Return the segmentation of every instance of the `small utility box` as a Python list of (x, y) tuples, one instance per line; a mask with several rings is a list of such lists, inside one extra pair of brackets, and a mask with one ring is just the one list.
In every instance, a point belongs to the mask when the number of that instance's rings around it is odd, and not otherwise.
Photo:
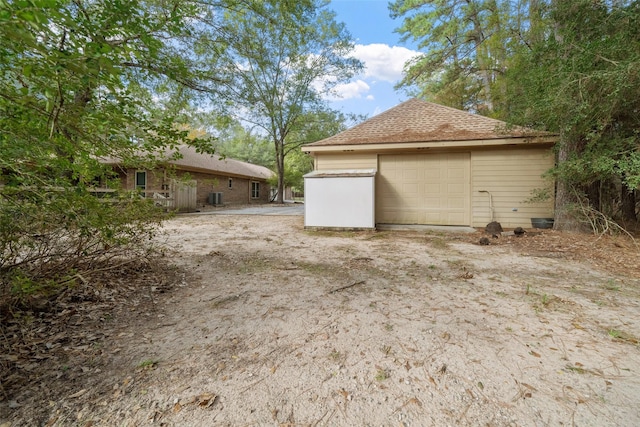
[(337, 170), (315, 171), (304, 176), (305, 198), (305, 227), (314, 228), (361, 229), (375, 229), (375, 169), (368, 169), (364, 170)]

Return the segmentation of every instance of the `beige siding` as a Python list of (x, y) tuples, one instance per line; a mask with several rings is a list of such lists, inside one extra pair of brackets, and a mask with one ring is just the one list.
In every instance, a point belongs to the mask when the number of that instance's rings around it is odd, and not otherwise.
[(530, 148), (511, 147), (490, 149), (472, 149), (470, 153), (423, 153), (378, 155), (374, 153), (347, 152), (343, 153), (316, 153), (315, 170), (358, 169), (378, 169), (376, 181), (376, 223), (409, 223), (470, 225), (474, 227), (483, 227), (492, 220), (489, 195), (485, 190), (491, 194), (493, 209), (493, 219), (501, 223), (504, 228), (531, 227), (530, 219), (536, 217), (553, 217), (553, 200), (535, 203), (526, 203), (535, 189), (548, 188), (553, 195), (553, 182), (542, 178), (542, 174), (554, 166), (554, 157), (551, 148)]
[(541, 188), (553, 188), (551, 181), (546, 180), (540, 176), (554, 165), (554, 157), (551, 149), (509, 149), (478, 151), (473, 151), (471, 155), (472, 195), (472, 227), (483, 227), (491, 220), (490, 197), (488, 193), (480, 193), (483, 189), (491, 194), (493, 209), (493, 220), (500, 222), (503, 227), (507, 228), (518, 227), (531, 227), (530, 218), (535, 217), (553, 217), (553, 200), (540, 203), (525, 203), (531, 196), (533, 190)]
[(470, 153), (440, 153), (438, 154), (414, 154), (380, 155), (379, 160), (379, 171), (376, 182), (376, 223), (411, 224), (465, 225), (470, 225)]
[(377, 154), (373, 153), (367, 154), (348, 152), (347, 153), (331, 154), (317, 154), (315, 162), (315, 170), (330, 170), (353, 169), (377, 169)]

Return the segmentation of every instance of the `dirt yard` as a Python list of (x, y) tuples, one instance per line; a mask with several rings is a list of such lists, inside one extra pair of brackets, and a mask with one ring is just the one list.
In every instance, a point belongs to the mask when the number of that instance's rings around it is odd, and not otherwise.
[(337, 232), (304, 231), (302, 217), (190, 215), (168, 221), (164, 238), (166, 265), (141, 283), (119, 282), (129, 292), (124, 299), (108, 282), (95, 288), (95, 297), (68, 302), (47, 322), (62, 325), (39, 340), (37, 315), (30, 330), (23, 324), (5, 325), (5, 341), (17, 336), (32, 336), (34, 344), (0, 356), (0, 361), (15, 372), (4, 380), (0, 414), (0, 427), (31, 425), (56, 426), (455, 426), (640, 426), (640, 255), (630, 240), (608, 237), (576, 236), (550, 232), (492, 239), (489, 247), (476, 244), (482, 234), (452, 234), (425, 231)]

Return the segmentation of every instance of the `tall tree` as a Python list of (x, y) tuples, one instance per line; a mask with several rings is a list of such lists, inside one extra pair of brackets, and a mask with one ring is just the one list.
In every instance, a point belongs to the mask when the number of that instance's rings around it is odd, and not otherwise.
[(226, 24), (222, 30), (228, 42), (228, 56), (213, 58), (210, 67), (224, 71), (225, 84), (224, 95), (228, 101), (228, 112), (239, 120), (261, 129), (273, 143), (278, 181), (278, 201), (283, 202), (286, 156), (304, 142), (290, 136), (297, 130), (303, 128), (306, 115), (311, 111), (322, 110), (325, 104), (321, 96), (332, 90), (335, 85), (351, 77), (361, 66), (361, 62), (346, 56), (352, 48), (352, 41), (344, 26), (335, 21), (335, 14), (326, 8), (327, 2), (323, 0), (280, 1), (276, 0), (252, 1), (250, 7), (226, 11), (224, 15)]
[(511, 93), (511, 118), (516, 122), (545, 128), (561, 135), (558, 150), (559, 161), (556, 173), (559, 180), (556, 211), (558, 228), (577, 228), (580, 224), (574, 221), (569, 208), (583, 198), (588, 200), (589, 207), (599, 212), (631, 222), (637, 221), (635, 193), (640, 185), (640, 119), (636, 113), (640, 108), (640, 76), (637, 71), (640, 66), (640, 1), (603, 1), (579, 0), (571, 2), (551, 1), (544, 16), (547, 29), (546, 33), (516, 55), (507, 77)]
[[(363, 121), (362, 117), (348, 115), (328, 109), (307, 112), (301, 121), (302, 125), (297, 127), (288, 137), (291, 142), (291, 146), (296, 147), (323, 139), (336, 134), (347, 129), (347, 123), (356, 120)], [(285, 159), (285, 185), (292, 187), (295, 191), (302, 192), (304, 187), (304, 175), (312, 171), (314, 166), (312, 157), (298, 149), (293, 149)]]
[(453, 107), (481, 112), (487, 114), (494, 110), (494, 84), (497, 77), (504, 72), (509, 40), (509, 23), (510, 2), (495, 0), (418, 0), (397, 0), (390, 4), (391, 16), (395, 18), (403, 18), (403, 24), (396, 30), (403, 35), (403, 39), (413, 39), (424, 52), (405, 67), (406, 74), (400, 86), (417, 87), (419, 96), (424, 96)]

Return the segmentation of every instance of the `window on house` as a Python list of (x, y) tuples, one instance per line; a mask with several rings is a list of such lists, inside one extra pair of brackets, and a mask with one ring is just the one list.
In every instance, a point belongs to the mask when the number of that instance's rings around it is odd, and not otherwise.
[(232, 178), (229, 178), (228, 181), (228, 188), (231, 189), (232, 187), (233, 182)]
[(260, 183), (258, 182), (251, 182), (251, 198), (256, 199), (260, 197)]
[(146, 171), (136, 171), (135, 180), (135, 186), (136, 190), (146, 190), (147, 184), (147, 176)]

